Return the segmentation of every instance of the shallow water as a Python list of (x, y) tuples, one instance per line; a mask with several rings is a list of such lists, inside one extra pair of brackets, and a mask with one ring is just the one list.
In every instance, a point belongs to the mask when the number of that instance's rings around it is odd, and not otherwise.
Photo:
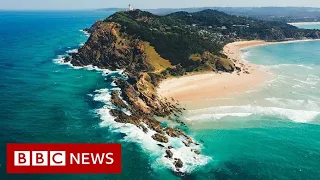
[(223, 106), (216, 106), (188, 111), (186, 115), (186, 121), (195, 137), (203, 141), (205, 148), (202, 152), (214, 158), (212, 162), (202, 170), (219, 179), (318, 179), (320, 175), (318, 170), (320, 164), (317, 160), (320, 156), (320, 139), (318, 135), (320, 131), (320, 90), (320, 59), (319, 53), (320, 41), (304, 42), (261, 46), (243, 50), (245, 59), (258, 64), (265, 65), (275, 78), (267, 83), (262, 89), (252, 90), (235, 98), (222, 99), (210, 102), (214, 104), (223, 104)]
[(314, 24), (316, 23), (309, 23), (311, 24), (305, 23), (307, 24), (296, 24), (294, 25), (300, 28), (307, 29), (320, 29), (320, 23)]

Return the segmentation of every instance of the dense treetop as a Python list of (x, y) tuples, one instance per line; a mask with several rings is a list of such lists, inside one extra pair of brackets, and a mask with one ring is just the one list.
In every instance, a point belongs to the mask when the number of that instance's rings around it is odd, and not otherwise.
[(191, 13), (185, 12), (177, 12), (162, 16), (155, 15), (149, 12), (140, 10), (128, 11), (120, 11), (105, 19), (105, 22), (113, 22), (121, 24), (121, 32), (130, 36), (150, 43), (155, 49), (160, 56), (170, 61), (173, 66), (179, 64), (188, 71), (192, 71), (205, 62), (201, 61), (195, 61), (190, 57), (195, 54), (204, 55), (205, 52), (209, 52), (215, 56), (223, 58), (224, 56), (221, 52), (224, 45), (230, 42), (242, 39), (250, 40), (259, 39), (269, 41), (281, 41), (308, 38), (319, 38), (319, 33), (315, 30), (304, 30), (288, 24), (280, 22), (265, 21), (256, 19), (231, 15), (215, 10), (208, 9), (198, 12)]

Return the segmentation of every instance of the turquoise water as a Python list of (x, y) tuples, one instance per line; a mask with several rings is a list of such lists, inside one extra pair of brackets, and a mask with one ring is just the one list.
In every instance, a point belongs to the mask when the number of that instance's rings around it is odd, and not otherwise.
[[(223, 106), (192, 110), (188, 112), (186, 121), (195, 137), (204, 141), (204, 153), (213, 157), (213, 161), (202, 171), (211, 177), (219, 179), (319, 179), (320, 155), (320, 90), (320, 58), (319, 53), (320, 41), (304, 42), (261, 46), (243, 50), (245, 59), (258, 64), (264, 65), (272, 75), (273, 79), (260, 89), (253, 89), (242, 95), (232, 98), (216, 100), (216, 104), (223, 104)], [(205, 179), (207, 175), (199, 176)]]
[[(97, 20), (104, 18), (111, 14), (110, 12), (85, 11), (81, 12), (70, 12), (60, 11), (58, 12), (0, 12), (0, 108), (0, 179), (37, 179), (125, 179), (129, 177), (135, 177), (139, 180), (154, 176), (149, 155), (143, 152), (138, 144), (127, 142), (122, 142), (123, 134), (111, 132), (108, 128), (100, 126), (101, 119), (95, 115), (94, 109), (102, 107), (102, 103), (94, 101), (91, 94), (95, 94), (95, 90), (103, 88), (111, 88), (109, 78), (101, 76), (101, 72), (91, 71), (81, 69), (77, 70), (64, 65), (59, 65), (53, 62), (60, 55), (65, 54), (69, 50), (76, 48), (88, 38), (79, 30), (89, 27)], [(7, 142), (32, 143), (41, 142), (45, 143), (52, 142), (58, 143), (63, 142), (68, 142), (88, 143), (92, 142), (105, 143), (123, 143), (123, 169), (124, 173), (120, 176), (92, 175), (38, 175), (18, 176), (5, 174), (5, 146)]]
[[(108, 16), (112, 12), (84, 11), (71, 12), (61, 11), (59, 12), (0, 12), (0, 127), (0, 177), (6, 179), (250, 179), (320, 179), (320, 130), (319, 121), (320, 103), (319, 80), (320, 76), (319, 41), (256, 47), (245, 51), (244, 57), (253, 62), (267, 66), (275, 78), (261, 89), (250, 91), (236, 98), (217, 100), (220, 104), (223, 100), (223, 106), (192, 110), (186, 113), (186, 123), (190, 126), (186, 131), (198, 141), (203, 141), (202, 154), (213, 158), (207, 165), (198, 167), (191, 173), (182, 178), (177, 177), (167, 168), (157, 161), (158, 154), (149, 153), (148, 142), (133, 142), (133, 137), (139, 138), (139, 134), (122, 127), (112, 127), (112, 117), (100, 118), (95, 111), (108, 103), (107, 90), (112, 88), (112, 76), (119, 76), (115, 73), (103, 77), (101, 72), (84, 69), (77, 69), (55, 63), (59, 56), (80, 46), (87, 38), (80, 30), (91, 25), (94, 21)], [(5, 175), (5, 144), (9, 142), (76, 142), (121, 143), (123, 147), (123, 173), (119, 175)]]
[(309, 29), (320, 29), (320, 23), (316, 24), (312, 23), (308, 24), (297, 24), (294, 26), (300, 27), (298, 28)]

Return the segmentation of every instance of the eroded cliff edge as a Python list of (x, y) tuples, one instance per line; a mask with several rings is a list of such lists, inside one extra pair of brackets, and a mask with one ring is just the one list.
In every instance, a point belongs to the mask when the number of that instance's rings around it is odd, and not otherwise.
[[(284, 40), (288, 38), (317, 38), (319, 33), (311, 31), (301, 31), (288, 25), (269, 24), (264, 31), (253, 30), (243, 33), (243, 26), (251, 26), (246, 23), (254, 25), (262, 22), (244, 18), (239, 18), (215, 11), (210, 10), (192, 14), (181, 12), (165, 16), (156, 16), (147, 12), (136, 10), (135, 11), (119, 12), (102, 21), (96, 22), (90, 29), (86, 29), (91, 35), (86, 43), (75, 53), (70, 54), (65, 60), (75, 66), (82, 66), (93, 65), (102, 69), (117, 70), (121, 69), (127, 78), (116, 78), (115, 83), (122, 91), (112, 91), (111, 96), (111, 102), (114, 107), (110, 111), (118, 123), (129, 123), (138, 127), (145, 133), (152, 131), (152, 137), (163, 149), (164, 155), (171, 160), (172, 166), (178, 174), (183, 174), (184, 161), (174, 155), (174, 147), (167, 145), (170, 138), (178, 138), (186, 147), (190, 147), (195, 159), (200, 153), (199, 148), (192, 148), (200, 145), (180, 129), (168, 127), (157, 121), (156, 117), (166, 117), (170, 119), (180, 115), (183, 110), (174, 99), (165, 99), (158, 96), (156, 89), (160, 81), (170, 76), (182, 76), (189, 72), (206, 71), (221, 71), (230, 73), (235, 71), (242, 72), (242, 67), (236, 67), (233, 62), (220, 52), (226, 43), (234, 41), (239, 38), (273, 40)], [(294, 33), (289, 35), (283, 32), (287, 29)], [(239, 26), (233, 26), (236, 22)], [(251, 36), (245, 37), (251, 32)], [(270, 28), (273, 31), (267, 32)]]
[[(180, 170), (183, 166), (183, 161), (175, 156), (171, 149), (174, 148), (165, 144), (169, 141), (168, 137), (175, 138), (179, 138), (187, 148), (192, 144), (197, 146), (200, 144), (197, 143), (180, 129), (163, 126), (155, 117), (171, 117), (178, 116), (183, 110), (177, 101), (164, 99), (158, 96), (156, 92), (156, 87), (165, 76), (161, 72), (167, 68), (173, 67), (170, 62), (158, 56), (155, 51), (148, 43), (133, 37), (125, 33), (120, 33), (121, 25), (113, 22), (103, 22), (99, 21), (90, 30), (91, 35), (85, 45), (78, 50), (78, 53), (71, 54), (71, 57), (66, 57), (64, 61), (70, 61), (73, 66), (83, 66), (92, 65), (103, 69), (116, 70), (124, 70), (123, 74), (128, 78), (126, 79), (119, 78), (115, 79), (115, 83), (122, 91), (113, 91), (111, 94), (111, 103), (116, 107), (110, 110), (116, 121), (120, 123), (130, 123), (140, 128), (143, 132), (148, 133), (149, 129), (155, 132), (152, 137), (163, 149), (164, 153), (168, 159), (172, 159), (173, 166), (178, 174), (183, 174)], [(150, 58), (157, 56), (158, 60), (158, 64), (152, 63)], [(199, 155), (199, 150), (193, 150), (195, 156)]]

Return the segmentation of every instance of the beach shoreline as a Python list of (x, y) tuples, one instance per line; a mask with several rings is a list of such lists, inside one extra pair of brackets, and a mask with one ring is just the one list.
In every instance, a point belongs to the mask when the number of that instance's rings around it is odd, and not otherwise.
[(273, 75), (266, 66), (254, 64), (243, 58), (243, 50), (246, 49), (258, 46), (272, 45), (276, 44), (291, 43), (314, 41), (319, 41), (320, 39), (303, 39), (301, 40), (295, 40), (276, 42), (267, 42), (262, 40), (240, 41), (230, 43), (224, 46), (223, 52), (230, 59), (242, 70), (240, 74), (235, 72), (231, 73), (223, 73), (221, 72), (217, 73), (213, 72), (193, 73), (177, 78), (169, 78), (162, 81), (157, 89), (159, 95), (166, 98), (173, 98), (181, 102), (203, 102), (218, 99), (228, 98), (243, 94), (249, 91), (256, 90), (263, 87), (269, 81), (273, 79)]
[(320, 22), (292, 22), (294, 23), (289, 23), (287, 24), (294, 25), (307, 25), (316, 24), (320, 24)]
[(162, 97), (173, 98), (181, 102), (199, 101), (214, 100), (212, 99), (224, 98), (244, 93), (252, 89), (261, 88), (266, 81), (273, 79), (267, 68), (262, 66), (251, 63), (242, 58), (242, 49), (261, 45), (269, 44), (268, 42), (257, 40), (253, 41), (242, 41), (230, 43), (224, 47), (223, 52), (230, 59), (239, 67), (242, 69), (241, 73), (234, 72), (232, 73), (224, 73), (206, 72), (199, 74), (192, 74), (177, 78), (170, 78), (161, 82), (157, 91)]

